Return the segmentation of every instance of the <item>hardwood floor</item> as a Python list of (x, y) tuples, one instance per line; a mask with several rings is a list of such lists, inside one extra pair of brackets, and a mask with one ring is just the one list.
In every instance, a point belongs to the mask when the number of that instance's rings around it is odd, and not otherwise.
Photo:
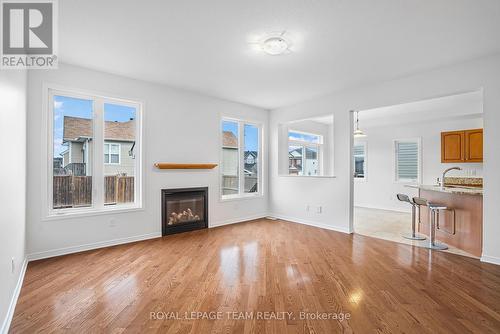
[[(33, 262), (29, 264), (10, 330), (14, 333), (55, 332), (90, 333), (152, 332), (173, 333), (374, 333), (496, 333), (500, 332), (500, 267), (469, 258), (358, 235), (350, 235), (283, 221), (259, 220), (212, 229), (192, 232)], [(197, 315), (183, 312), (215, 312), (198, 314), (221, 318), (217, 320), (203, 319), (193, 320)], [(324, 312), (323, 317), (339, 317), (343, 313), (350, 319), (313, 319), (317, 312)], [(260, 319), (282, 317), (285, 319)], [(289, 315), (279, 312), (294, 312)], [(301, 319), (306, 314), (310, 319)], [(235, 311), (246, 313), (226, 313)], [(247, 320), (237, 319), (246, 316)]]

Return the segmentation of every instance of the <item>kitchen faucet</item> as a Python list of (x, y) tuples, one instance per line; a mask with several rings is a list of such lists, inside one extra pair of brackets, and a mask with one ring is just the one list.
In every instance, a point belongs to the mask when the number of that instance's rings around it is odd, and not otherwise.
[(445, 176), (449, 171), (454, 170), (462, 170), (462, 168), (458, 167), (453, 167), (446, 169), (442, 174), (441, 185), (441, 189), (444, 189), (445, 187)]

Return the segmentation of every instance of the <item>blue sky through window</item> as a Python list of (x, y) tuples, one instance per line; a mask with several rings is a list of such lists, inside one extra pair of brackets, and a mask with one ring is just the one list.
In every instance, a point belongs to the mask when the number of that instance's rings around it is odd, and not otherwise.
[(135, 108), (116, 104), (112, 104), (104, 103), (104, 117), (105, 121), (109, 121), (126, 122), (131, 119), (135, 119)]
[(257, 151), (258, 149), (258, 128), (252, 125), (247, 125), (247, 123), (244, 127), (244, 146), (245, 151)]
[(303, 141), (311, 143), (320, 143), (321, 141), (321, 136), (292, 131), (289, 131), (288, 136), (289, 134), (289, 140), (302, 141)]
[(61, 157), (60, 153), (67, 149), (67, 147), (63, 145), (62, 138), (63, 140), (63, 128), (64, 116), (69, 116), (92, 119), (93, 109), (93, 101), (62, 96), (54, 96), (54, 110), (53, 114), (54, 120), (53, 128), (54, 152), (54, 157)]
[(238, 139), (238, 123), (234, 122), (227, 121), (223, 121), (222, 125), (223, 127), (223, 131), (227, 131), (232, 132)]

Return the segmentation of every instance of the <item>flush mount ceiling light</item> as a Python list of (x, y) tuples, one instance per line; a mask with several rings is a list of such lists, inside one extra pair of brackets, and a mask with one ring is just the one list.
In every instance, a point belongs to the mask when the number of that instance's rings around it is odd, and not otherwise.
[(365, 135), (363, 131), (359, 129), (359, 111), (356, 111), (356, 128), (353, 133), (354, 138), (362, 138), (367, 136)]
[(284, 30), (283, 32), (270, 34), (261, 40), (259, 44), (261, 50), (267, 54), (275, 56), (283, 54), (290, 53), (291, 42), (285, 37), (286, 32)]
[(261, 47), (264, 52), (270, 55), (280, 55), (284, 53), (289, 52), (289, 44), (284, 38), (275, 36), (276, 37), (270, 37), (261, 42)]

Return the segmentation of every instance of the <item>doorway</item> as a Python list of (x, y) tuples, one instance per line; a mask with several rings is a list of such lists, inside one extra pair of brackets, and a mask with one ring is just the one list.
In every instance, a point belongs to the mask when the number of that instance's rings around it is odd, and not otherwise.
[[(457, 167), (461, 170), (452, 170), (446, 174), (446, 190), (467, 188), (471, 188), (469, 196), (473, 193), (482, 198), (482, 179), (483, 163), (478, 158), (474, 161), (443, 161), (442, 142), (442, 135), (450, 132), (483, 131), (483, 102), (482, 91), (472, 92), (391, 106), (354, 112), (353, 117), (354, 136), (352, 147), (353, 184), (353, 229), (355, 234), (423, 247), (427, 247), (430, 239), (426, 234), (426, 240), (412, 240), (402, 237), (412, 231), (412, 207), (410, 203), (398, 200), (396, 194), (406, 194), (411, 202), (414, 197), (422, 197), (424, 186), (433, 191), (442, 178), (443, 171), (450, 167)], [(428, 234), (428, 215), (426, 207), (421, 210), (416, 209), (416, 231)], [(456, 244), (452, 241), (447, 251), (457, 254), (478, 257), (468, 246), (464, 246), (460, 243)], [(440, 224), (453, 224), (453, 228), (460, 226), (470, 229), (472, 225), (465, 226), (461, 218), (443, 218), (448, 211), (442, 212)], [(457, 200), (450, 205), (450, 212), (467, 215), (458, 204), (462, 198), (453, 193)], [(482, 219), (472, 223), (477, 230), (482, 232)], [(438, 231), (437, 238), (449, 240), (444, 231)], [(435, 196), (426, 195), (436, 201)]]

